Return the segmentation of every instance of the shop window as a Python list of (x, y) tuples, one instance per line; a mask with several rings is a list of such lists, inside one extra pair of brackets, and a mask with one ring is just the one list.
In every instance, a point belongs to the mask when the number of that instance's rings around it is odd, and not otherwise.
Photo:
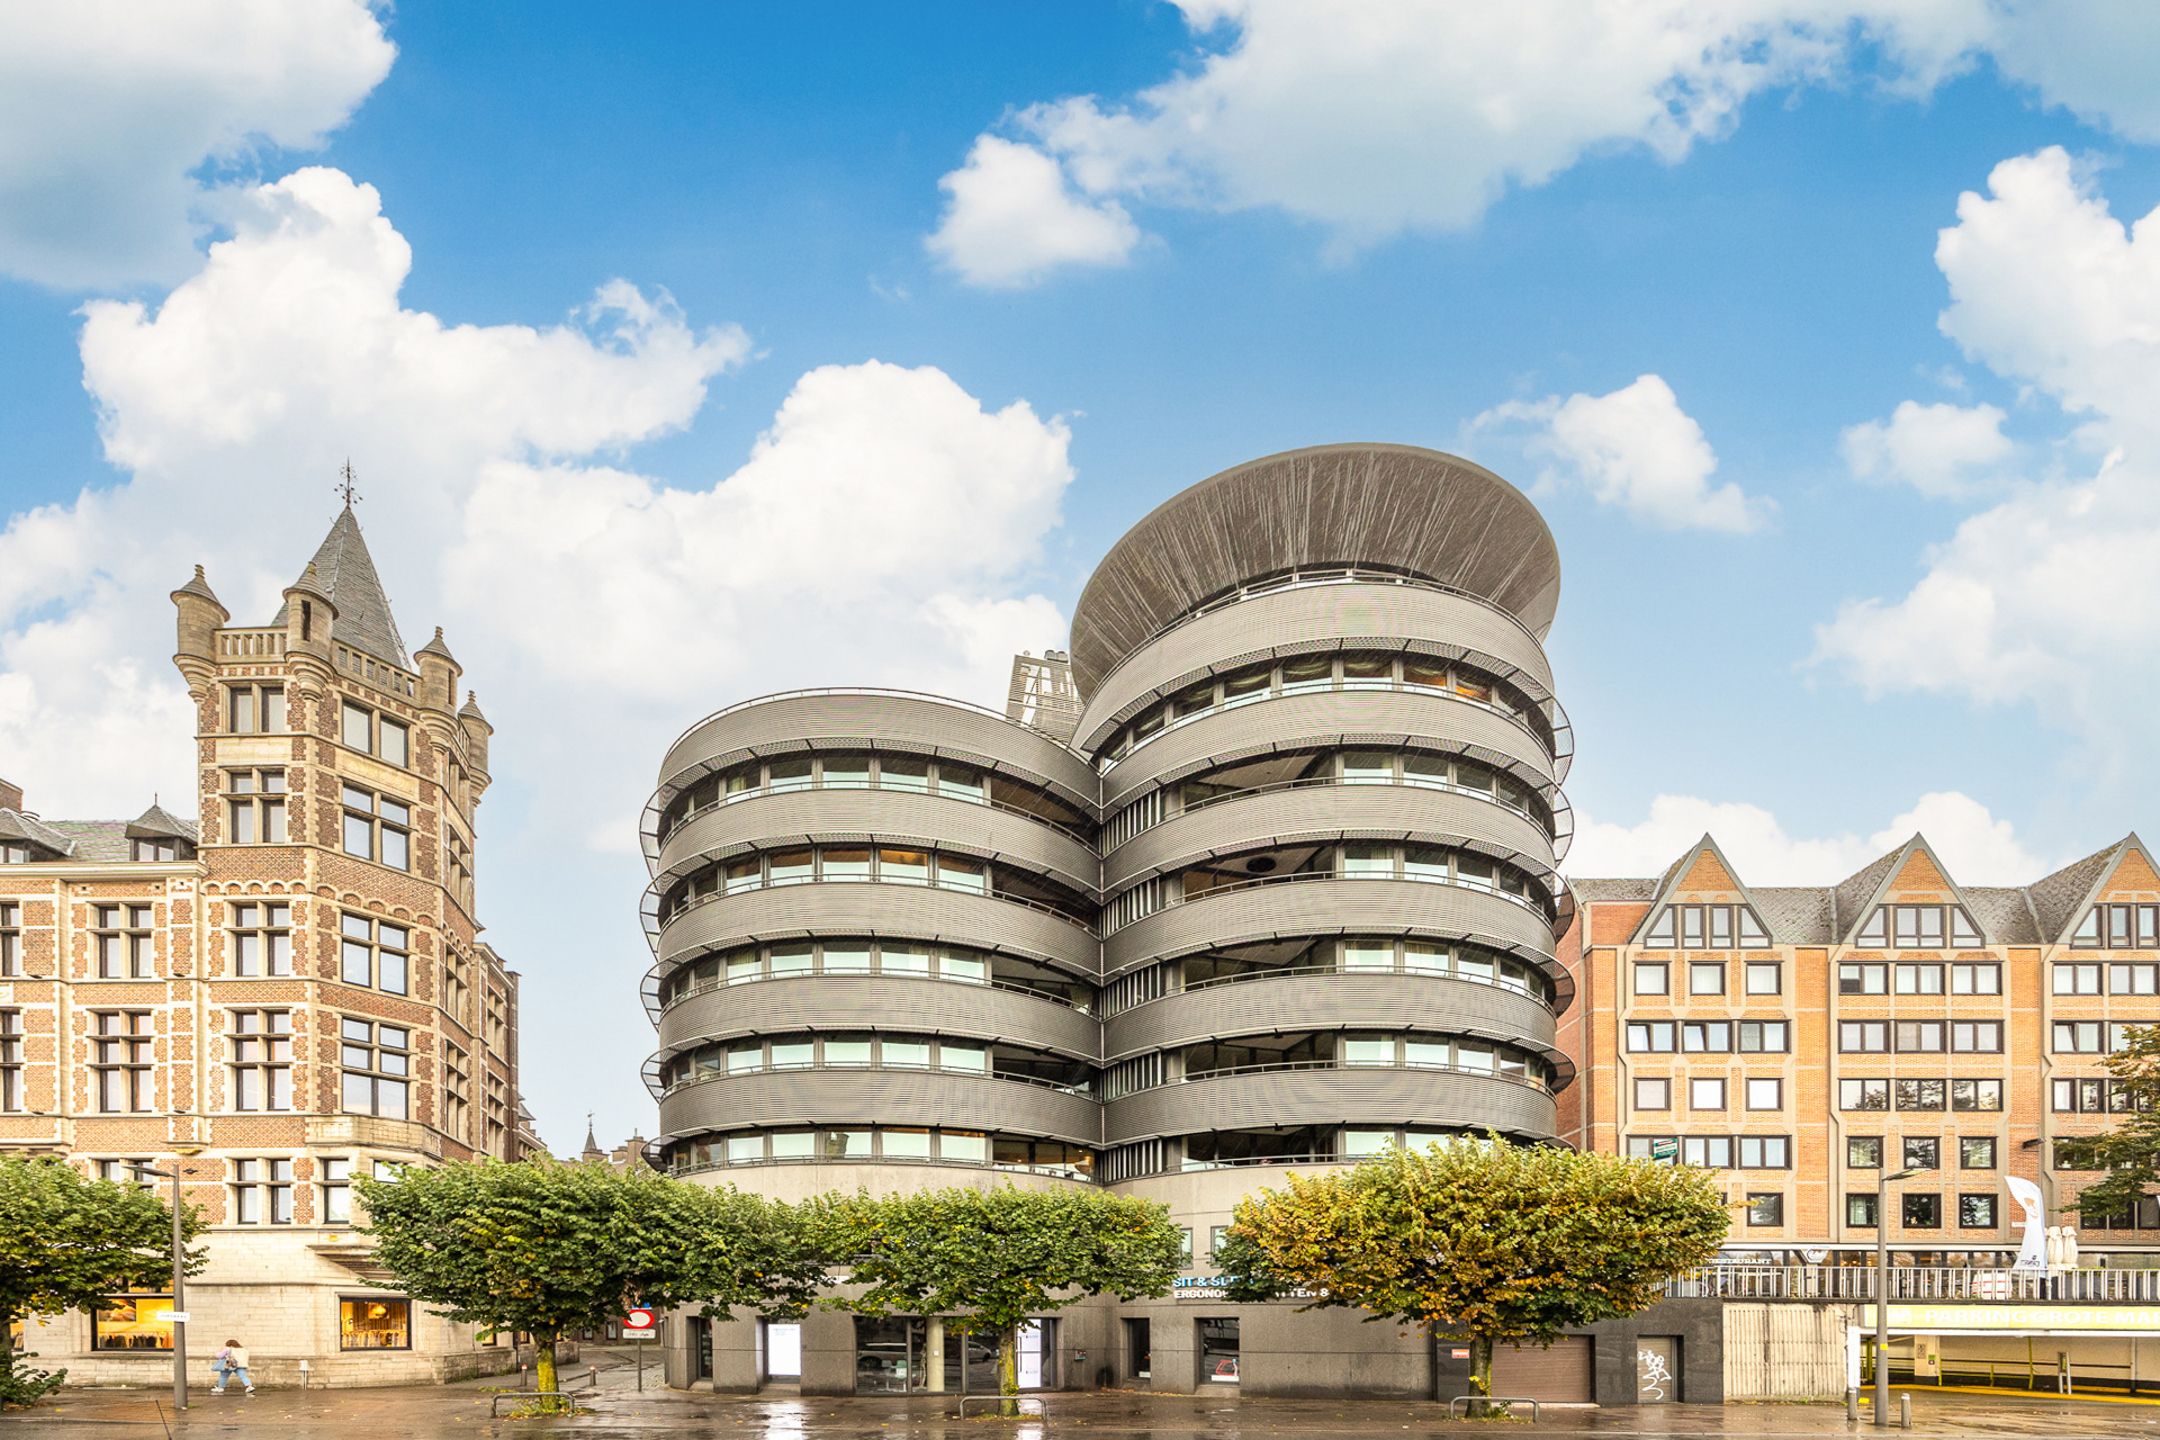
[(91, 1312), (93, 1349), (107, 1351), (170, 1351), (173, 1346), (172, 1299), (168, 1296), (139, 1296), (118, 1297)]
[(404, 1298), (342, 1297), (339, 1302), (340, 1332), (340, 1349), (347, 1351), (362, 1350), (411, 1349), (410, 1302)]

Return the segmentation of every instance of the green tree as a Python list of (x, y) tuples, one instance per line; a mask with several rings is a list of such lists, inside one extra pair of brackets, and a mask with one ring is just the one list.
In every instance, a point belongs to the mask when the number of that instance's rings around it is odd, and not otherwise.
[(956, 1188), (888, 1196), (826, 1196), (809, 1204), (826, 1252), (839, 1265), (849, 1266), (860, 1296), (828, 1298), (828, 1305), (870, 1315), (954, 1316), (948, 1327), (963, 1334), (984, 1330), (997, 1336), (1001, 1394), (1017, 1394), (1016, 1328), (1026, 1320), (1105, 1292), (1125, 1300), (1166, 1295), (1181, 1267), (1181, 1236), (1161, 1204), (1093, 1189), (1022, 1190), (1009, 1184), (988, 1189)]
[(2113, 1129), (2088, 1137), (2063, 1141), (2064, 1157), (2081, 1169), (2106, 1171), (2104, 1177), (2085, 1186), (2068, 1208), (2075, 1209), (2081, 1221), (2092, 1223), (2133, 1214), (2138, 1201), (2160, 1190), (2160, 1026), (2127, 1028), (2123, 1048), (2110, 1052), (2104, 1063), (2112, 1078), (2111, 1108), (2122, 1114)]
[(362, 1179), (358, 1185), (378, 1259), (411, 1295), (455, 1321), (530, 1332), (536, 1344), (538, 1389), (556, 1391), (555, 1345), (565, 1331), (604, 1324), (635, 1303), (665, 1308), (696, 1304), (707, 1315), (725, 1319), (736, 1304), (779, 1315), (805, 1311), (823, 1276), (788, 1208), (735, 1190), (690, 1184), (643, 1170), (619, 1173), (602, 1162), (575, 1165), (542, 1160), (510, 1164), (485, 1162), (403, 1170), (396, 1180)]
[[(154, 1192), (141, 1186), (89, 1179), (70, 1165), (54, 1159), (0, 1159), (0, 1408), (28, 1405), (60, 1384), (67, 1373), (16, 1368), (11, 1329), (31, 1317), (95, 1307), (118, 1293), (164, 1288), (171, 1276), (171, 1210)], [(183, 1216), (183, 1232), (190, 1239), (199, 1231), (199, 1214), (189, 1205)], [(190, 1274), (202, 1268), (203, 1252), (192, 1250), (186, 1262)]]
[(1470, 1342), (1473, 1393), (1490, 1396), (1493, 1346), (1504, 1341), (1550, 1344), (1566, 1328), (1631, 1314), (1657, 1302), (1669, 1278), (1714, 1256), (1728, 1230), (1727, 1206), (1705, 1171), (1549, 1147), (1522, 1147), (1491, 1139), (1459, 1141), (1418, 1150), (1390, 1149), (1346, 1172), (1289, 1177), (1286, 1189), (1266, 1189), (1242, 1200), (1217, 1254), (1234, 1300), (1257, 1300), (1302, 1294), (1313, 1307), (1347, 1307)]

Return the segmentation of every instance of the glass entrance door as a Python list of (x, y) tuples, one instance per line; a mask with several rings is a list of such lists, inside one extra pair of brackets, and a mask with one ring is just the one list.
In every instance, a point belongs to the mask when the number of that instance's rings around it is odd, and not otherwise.
[(1239, 1320), (1235, 1317), (1201, 1318), (1196, 1321), (1200, 1362), (1200, 1378), (1203, 1384), (1239, 1384)]

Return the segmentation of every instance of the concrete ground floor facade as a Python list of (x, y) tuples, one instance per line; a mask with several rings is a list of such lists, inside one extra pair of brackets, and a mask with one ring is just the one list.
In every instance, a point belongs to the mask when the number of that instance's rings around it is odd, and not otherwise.
[[(251, 1375), (258, 1386), (369, 1386), (433, 1383), (515, 1370), (518, 1354), (507, 1334), (484, 1343), (475, 1327), (448, 1322), (403, 1294), (372, 1262), (370, 1245), (347, 1229), (266, 1227), (215, 1229), (204, 1236), (209, 1263), (186, 1283), (186, 1333), (191, 1383), (211, 1384), (213, 1357), (229, 1337), (239, 1339), (250, 1352)], [(163, 1385), (171, 1382), (174, 1324), (170, 1289), (115, 1298), (111, 1308), (34, 1318), (23, 1328), (22, 1345), (40, 1369), (66, 1369), (70, 1385)]]
[[(1125, 1390), (1286, 1398), (1353, 1397), (1433, 1401), (1468, 1391), (1468, 1345), (1343, 1310), (1305, 1310), (1293, 1302), (1239, 1305), (1222, 1302), (1213, 1287), (1188, 1286), (1169, 1299), (1127, 1304), (1108, 1299), (1086, 1300), (1044, 1316), (1020, 1338), (1022, 1389), (1049, 1391)], [(682, 1314), (671, 1317), (661, 1342), (667, 1379), (672, 1386), (728, 1393), (873, 1394), (955, 1394), (961, 1389), (961, 1337), (937, 1316), (872, 1320), (822, 1307), (793, 1323), (739, 1317), (719, 1322)], [(1670, 1401), (1720, 1402), (1725, 1398), (1722, 1308), (1717, 1301), (1677, 1300), (1630, 1319), (1586, 1328), (1545, 1347), (1505, 1347), (1495, 1360), (1496, 1391), (1553, 1401), (1613, 1406)], [(973, 1394), (996, 1388), (990, 1337), (970, 1338), (965, 1387)]]

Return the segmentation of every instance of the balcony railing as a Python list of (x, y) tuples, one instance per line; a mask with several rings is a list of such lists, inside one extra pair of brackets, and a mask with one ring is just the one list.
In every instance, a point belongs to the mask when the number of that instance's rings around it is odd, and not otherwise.
[[(2050, 1301), (2080, 1303), (2160, 1303), (2160, 1269), (2074, 1269), (2047, 1274), (2014, 1274), (2003, 1268), (1893, 1266), (1888, 1272), (1890, 1302), (1979, 1302)], [(1876, 1273), (1872, 1266), (1789, 1266), (1721, 1265), (1694, 1269), (1669, 1282), (1666, 1292), (1669, 1298), (1712, 1298), (1732, 1300), (1874, 1301)]]

